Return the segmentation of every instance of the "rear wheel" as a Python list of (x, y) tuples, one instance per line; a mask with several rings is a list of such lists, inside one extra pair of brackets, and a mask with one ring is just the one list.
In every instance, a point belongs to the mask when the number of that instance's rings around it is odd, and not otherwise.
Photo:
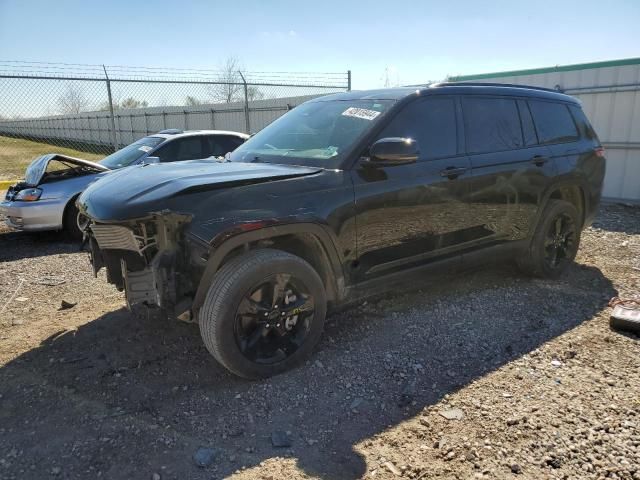
[(209, 352), (226, 368), (237, 375), (247, 378), (265, 378), (282, 372), (298, 364), (310, 356), (322, 333), (326, 310), (326, 295), (323, 283), (315, 270), (303, 259), (283, 251), (262, 249), (249, 252), (228, 262), (215, 276), (199, 314), (199, 321), (202, 338)]
[(561, 200), (550, 200), (543, 213), (535, 232), (528, 250), (517, 261), (518, 265), (525, 273), (544, 278), (557, 278), (574, 260), (579, 246), (581, 229), (581, 225), (577, 209), (571, 203)]

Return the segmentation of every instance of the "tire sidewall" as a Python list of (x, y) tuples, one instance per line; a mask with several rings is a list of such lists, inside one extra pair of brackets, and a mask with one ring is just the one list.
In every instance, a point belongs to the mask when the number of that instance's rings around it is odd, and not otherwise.
[[(212, 334), (216, 345), (216, 349), (207, 348), (221, 364), (233, 372), (246, 378), (263, 378), (278, 374), (293, 367), (308, 358), (322, 334), (326, 312), (326, 294), (320, 277), (308, 263), (297, 257), (283, 252), (282, 256), (260, 264), (255, 268), (248, 270), (240, 270), (232, 277), (230, 286), (223, 296), (214, 290), (217, 282), (213, 282), (208, 293), (206, 303), (211, 300), (219, 305), (210, 305), (214, 308), (202, 308), (199, 313), (199, 322), (201, 330), (209, 330), (205, 333)], [(305, 341), (293, 354), (281, 362), (267, 365), (255, 363), (244, 357), (237, 344), (234, 331), (237, 308), (242, 300), (252, 288), (262, 280), (279, 273), (290, 274), (303, 282), (309, 293), (313, 296), (315, 309)], [(217, 318), (209, 318), (212, 311), (217, 311)]]
[[(534, 238), (532, 242), (530, 255), (536, 271), (543, 277), (548, 278), (558, 278), (575, 259), (579, 246), (581, 234), (581, 227), (578, 212), (574, 206), (568, 202), (557, 200), (552, 200), (546, 209), (536, 231)], [(550, 268), (545, 259), (545, 249), (544, 244), (546, 235), (552, 224), (561, 215), (565, 215), (569, 216), (574, 224), (576, 231), (575, 246), (572, 251), (570, 257), (565, 259), (562, 265), (556, 268)]]
[(75, 199), (73, 199), (67, 206), (64, 213), (63, 224), (64, 229), (69, 238), (73, 240), (78, 240), (82, 238), (82, 233), (79, 228), (77, 219), (78, 219), (79, 210), (75, 205)]

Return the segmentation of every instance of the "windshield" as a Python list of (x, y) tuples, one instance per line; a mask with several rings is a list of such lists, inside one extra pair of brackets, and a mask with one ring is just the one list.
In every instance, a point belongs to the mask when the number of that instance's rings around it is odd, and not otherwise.
[(111, 169), (116, 169), (131, 165), (134, 162), (144, 155), (145, 155), (156, 146), (163, 142), (166, 139), (159, 137), (144, 137), (104, 158), (99, 163)]
[(257, 162), (282, 163), (337, 168), (343, 160), (345, 154), (379, 119), (382, 113), (392, 105), (394, 101), (384, 100), (331, 100), (305, 103), (295, 108), (259, 132), (229, 155), (229, 160), (236, 162)]

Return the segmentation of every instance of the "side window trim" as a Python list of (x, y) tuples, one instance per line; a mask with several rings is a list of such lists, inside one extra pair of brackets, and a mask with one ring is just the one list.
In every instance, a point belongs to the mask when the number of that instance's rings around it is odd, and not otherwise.
[[(516, 106), (518, 110), (523, 140), (523, 148), (528, 148), (537, 146), (541, 145), (540, 139), (535, 122), (529, 106), (529, 102), (525, 99), (521, 98), (516, 98)], [(523, 118), (523, 114), (528, 114), (531, 124), (535, 138), (535, 143), (527, 145), (526, 140), (524, 124)], [(526, 112), (523, 112), (523, 109), (526, 109)]]

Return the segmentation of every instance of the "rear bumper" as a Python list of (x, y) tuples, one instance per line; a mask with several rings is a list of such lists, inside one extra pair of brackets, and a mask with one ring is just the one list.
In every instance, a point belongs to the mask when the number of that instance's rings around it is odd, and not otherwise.
[(39, 200), (34, 202), (8, 201), (0, 202), (0, 213), (6, 218), (5, 222), (11, 228), (24, 231), (34, 231), (57, 230), (62, 229), (62, 216), (65, 205), (58, 200)]

